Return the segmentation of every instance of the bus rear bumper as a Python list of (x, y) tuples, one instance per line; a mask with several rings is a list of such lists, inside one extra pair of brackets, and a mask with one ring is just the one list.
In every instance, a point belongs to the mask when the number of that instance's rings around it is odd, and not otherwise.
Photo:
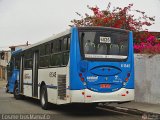
[(75, 90), (70, 93), (72, 93), (71, 102), (79, 102), (83, 103), (81, 102), (88, 103), (103, 102), (118, 102), (133, 101), (134, 99), (134, 89), (130, 89), (122, 88), (119, 90), (114, 92), (108, 93), (100, 93), (92, 91), (88, 89), (82, 90)]

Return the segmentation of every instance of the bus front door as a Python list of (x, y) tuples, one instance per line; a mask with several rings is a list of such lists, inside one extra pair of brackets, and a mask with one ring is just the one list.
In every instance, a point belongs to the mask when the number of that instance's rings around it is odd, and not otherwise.
[(19, 90), (20, 88), (20, 93), (23, 94), (23, 77), (24, 63), (24, 58), (25, 57), (21, 56), (20, 67), (20, 85)]
[(38, 96), (38, 64), (39, 52), (37, 51), (35, 51), (33, 57), (33, 70), (32, 79), (33, 77), (32, 82), (32, 96), (37, 98)]

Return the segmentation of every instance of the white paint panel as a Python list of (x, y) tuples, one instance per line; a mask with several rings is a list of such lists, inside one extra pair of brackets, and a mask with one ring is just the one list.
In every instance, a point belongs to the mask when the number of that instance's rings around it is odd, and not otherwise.
[[(129, 101), (134, 100), (134, 90), (132, 89), (127, 89), (123, 88), (115, 92), (107, 93), (102, 93), (94, 92), (88, 89), (82, 90), (77, 90), (71, 91), (71, 93), (72, 99), (71, 97), (71, 102), (73, 102), (78, 103), (76, 102), (84, 103), (82, 102), (86, 103), (101, 102), (116, 102)], [(85, 94), (83, 95), (82, 96), (82, 92), (84, 92), (85, 90)], [(122, 94), (126, 94), (127, 95), (126, 96), (122, 96)], [(130, 92), (127, 94), (126, 93), (126, 91)], [(87, 97), (87, 96), (91, 96), (92, 97)]]
[(24, 70), (23, 75), (23, 76), (24, 81), (22, 82), (27, 83), (32, 83), (32, 70)]
[[(69, 86), (69, 72), (68, 67), (58, 67), (60, 68), (55, 68), (39, 69), (38, 72), (38, 84), (40, 85), (42, 82), (43, 80), (47, 86), (54, 86), (54, 88), (49, 88), (47, 88), (48, 94), (48, 101), (51, 103), (58, 104), (62, 104), (69, 103), (70, 101), (70, 93), (68, 89), (67, 89)], [(58, 88), (58, 75), (66, 75), (66, 96), (67, 96), (65, 100), (60, 100), (58, 96), (58, 90), (59, 89), (55, 89), (56, 86)], [(41, 90), (37, 91), (40, 92), (40, 91)], [(40, 94), (39, 92), (38, 95)], [(56, 72), (56, 76), (55, 74)]]
[(57, 97), (54, 96), (57, 96), (57, 90), (56, 89), (48, 88), (47, 87), (48, 97), (48, 101), (51, 103), (56, 103), (57, 101)]
[(84, 103), (85, 102), (84, 95), (81, 93), (85, 91), (86, 90), (72, 90), (70, 91), (71, 95), (71, 103), (77, 102), (78, 103)]
[[(32, 85), (29, 84), (32, 84), (32, 70), (24, 70), (23, 76), (24, 80), (23, 82), (24, 84), (23, 83), (24, 87), (24, 93), (22, 93), (26, 96), (32, 97)], [(24, 85), (27, 84), (29, 85)]]
[(24, 85), (24, 95), (30, 97), (32, 97), (32, 86), (30, 85)]

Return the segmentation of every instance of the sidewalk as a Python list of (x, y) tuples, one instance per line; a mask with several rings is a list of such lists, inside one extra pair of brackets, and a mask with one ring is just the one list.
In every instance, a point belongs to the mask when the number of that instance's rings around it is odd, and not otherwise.
[(134, 102), (130, 102), (121, 104), (114, 103), (106, 105), (108, 104), (105, 104), (106, 109), (107, 107), (109, 108), (120, 111), (125, 112), (127, 112), (133, 114), (137, 114), (142, 115), (146, 113), (147, 115), (147, 113), (150, 114), (155, 114), (160, 115), (160, 104), (150, 104), (146, 103)]
[(0, 80), (0, 88), (5, 87), (7, 83), (7, 81), (5, 80)]
[(7, 81), (3, 80), (0, 80), (0, 95), (3, 95), (1, 93), (4, 91), (6, 91), (6, 87)]

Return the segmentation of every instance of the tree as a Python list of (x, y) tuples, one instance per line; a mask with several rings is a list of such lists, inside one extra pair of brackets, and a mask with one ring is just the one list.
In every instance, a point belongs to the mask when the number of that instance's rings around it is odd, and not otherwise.
[[(86, 13), (85, 16), (81, 15), (82, 14), (76, 13), (81, 17), (80, 21), (75, 19), (70, 22), (74, 24), (70, 26), (102, 26), (118, 28), (129, 30), (133, 31), (134, 35), (134, 43), (135, 45), (139, 45), (142, 43), (147, 43), (148, 38), (152, 36), (145, 27), (150, 26), (153, 24), (154, 24), (155, 18), (156, 17), (150, 17), (145, 14), (145, 12), (138, 10), (132, 10), (133, 4), (129, 4), (128, 6), (122, 8), (118, 7), (115, 7), (112, 11), (111, 8), (111, 4), (110, 2), (105, 10), (100, 10), (98, 6), (94, 7), (87, 6), (93, 13), (93, 15), (90, 15)], [(137, 16), (140, 16), (138, 17), (134, 17), (136, 16), (132, 13), (136, 13)], [(141, 52), (144, 50), (138, 51), (136, 49), (136, 52)]]

